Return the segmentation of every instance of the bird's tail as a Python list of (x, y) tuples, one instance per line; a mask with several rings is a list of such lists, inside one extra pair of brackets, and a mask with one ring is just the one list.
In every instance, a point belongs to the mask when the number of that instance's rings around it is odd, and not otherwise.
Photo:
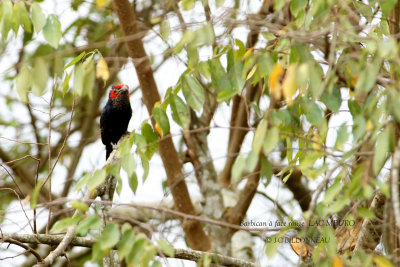
[(111, 145), (106, 145), (106, 161), (108, 159), (113, 149)]

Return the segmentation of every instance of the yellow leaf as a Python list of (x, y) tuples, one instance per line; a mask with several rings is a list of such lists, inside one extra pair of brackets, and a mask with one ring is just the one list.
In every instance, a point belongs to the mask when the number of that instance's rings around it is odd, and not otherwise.
[(373, 128), (373, 124), (370, 119), (368, 119), (366, 125), (366, 131), (368, 131), (368, 132), (372, 130)]
[(157, 132), (159, 136), (163, 136), (163, 133), (161, 128), (158, 122), (156, 122), (155, 127), (154, 127), (156, 132)]
[(373, 258), (373, 260), (377, 266), (382, 267), (393, 267), (394, 265), (386, 258), (382, 256), (377, 256)]
[(353, 87), (355, 87), (357, 83), (358, 77), (358, 75), (354, 74), (349, 66), (346, 66), (346, 71), (347, 73), (350, 77), (350, 82)]
[(341, 260), (338, 256), (335, 256), (333, 260), (332, 267), (343, 267), (343, 264)]
[(111, 0), (96, 0), (96, 4), (98, 8), (103, 8), (108, 6), (111, 2)]
[(280, 64), (278, 63), (276, 63), (273, 68), (269, 76), (268, 83), (269, 88), (271, 93), (274, 97), (275, 99), (280, 100), (282, 94), (281, 92), (282, 88), (280, 82), (280, 80), (284, 72), (284, 70)]
[(358, 75), (354, 75), (352, 76), (351, 77), (351, 84), (354, 88), (356, 86), (358, 79)]
[(98, 62), (96, 66), (96, 78), (100, 78), (104, 80), (102, 81), (106, 81), (108, 80), (110, 75), (108, 67), (106, 62), (103, 57), (101, 57)]
[(283, 94), (285, 98), (288, 103), (288, 105), (291, 105), (293, 102), (293, 96), (296, 92), (297, 90), (296, 71), (296, 65), (294, 64), (292, 65), (290, 65), (288, 69), (284, 80), (282, 84), (282, 88)]
[(246, 51), (242, 58), (242, 60), (244, 60), (250, 55), (253, 50), (253, 47), (252, 47)]
[(312, 146), (314, 150), (321, 150), (320, 137), (318, 133), (319, 132), (314, 132), (313, 136), (312, 137)]
[(283, 35), (288, 31), (286, 29), (282, 28), (282, 29), (278, 31), (278, 35)]

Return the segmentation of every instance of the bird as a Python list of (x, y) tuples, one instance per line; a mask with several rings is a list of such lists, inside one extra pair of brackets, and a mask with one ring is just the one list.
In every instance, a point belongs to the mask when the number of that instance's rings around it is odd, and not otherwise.
[(106, 160), (108, 159), (113, 149), (113, 144), (117, 144), (120, 138), (127, 132), (127, 128), (130, 120), (132, 116), (132, 110), (129, 98), (129, 86), (125, 84), (114, 84), (109, 93), (109, 97), (107, 102), (102, 111), (100, 119), (101, 139), (106, 148)]

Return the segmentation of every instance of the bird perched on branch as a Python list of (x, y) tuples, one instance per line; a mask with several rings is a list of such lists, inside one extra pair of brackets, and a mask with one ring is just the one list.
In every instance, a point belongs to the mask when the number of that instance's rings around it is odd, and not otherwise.
[(127, 132), (127, 128), (132, 115), (132, 111), (129, 99), (129, 89), (128, 85), (122, 84), (117, 84), (112, 86), (112, 88), (109, 93), (109, 97), (108, 101), (102, 111), (101, 117), (100, 119), (101, 137), (103, 143), (106, 147), (106, 161), (113, 150), (112, 144), (117, 144), (122, 135), (123, 135)]

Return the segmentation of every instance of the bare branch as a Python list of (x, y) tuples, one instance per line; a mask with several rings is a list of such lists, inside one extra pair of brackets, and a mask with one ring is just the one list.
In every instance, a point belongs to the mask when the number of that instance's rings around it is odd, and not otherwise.
[[(179, 259), (188, 260), (196, 262), (203, 257), (207, 256), (211, 259), (213, 263), (217, 263), (224, 266), (233, 267), (254, 267), (259, 266), (253, 263), (218, 254), (206, 252), (202, 252), (194, 250), (178, 249), (174, 249), (174, 258)], [(12, 239), (20, 243), (41, 244), (56, 245), (62, 242), (64, 235), (52, 235), (40, 234), (36, 235), (30, 234), (2, 234), (0, 240), (4, 242), (10, 242), (7, 240)], [(92, 247), (96, 241), (96, 240), (92, 238), (78, 237), (72, 237), (70, 244), (74, 246), (88, 247)], [(159, 255), (160, 256), (167, 256), (165, 255)], [(157, 251), (161, 251), (159, 248)]]

